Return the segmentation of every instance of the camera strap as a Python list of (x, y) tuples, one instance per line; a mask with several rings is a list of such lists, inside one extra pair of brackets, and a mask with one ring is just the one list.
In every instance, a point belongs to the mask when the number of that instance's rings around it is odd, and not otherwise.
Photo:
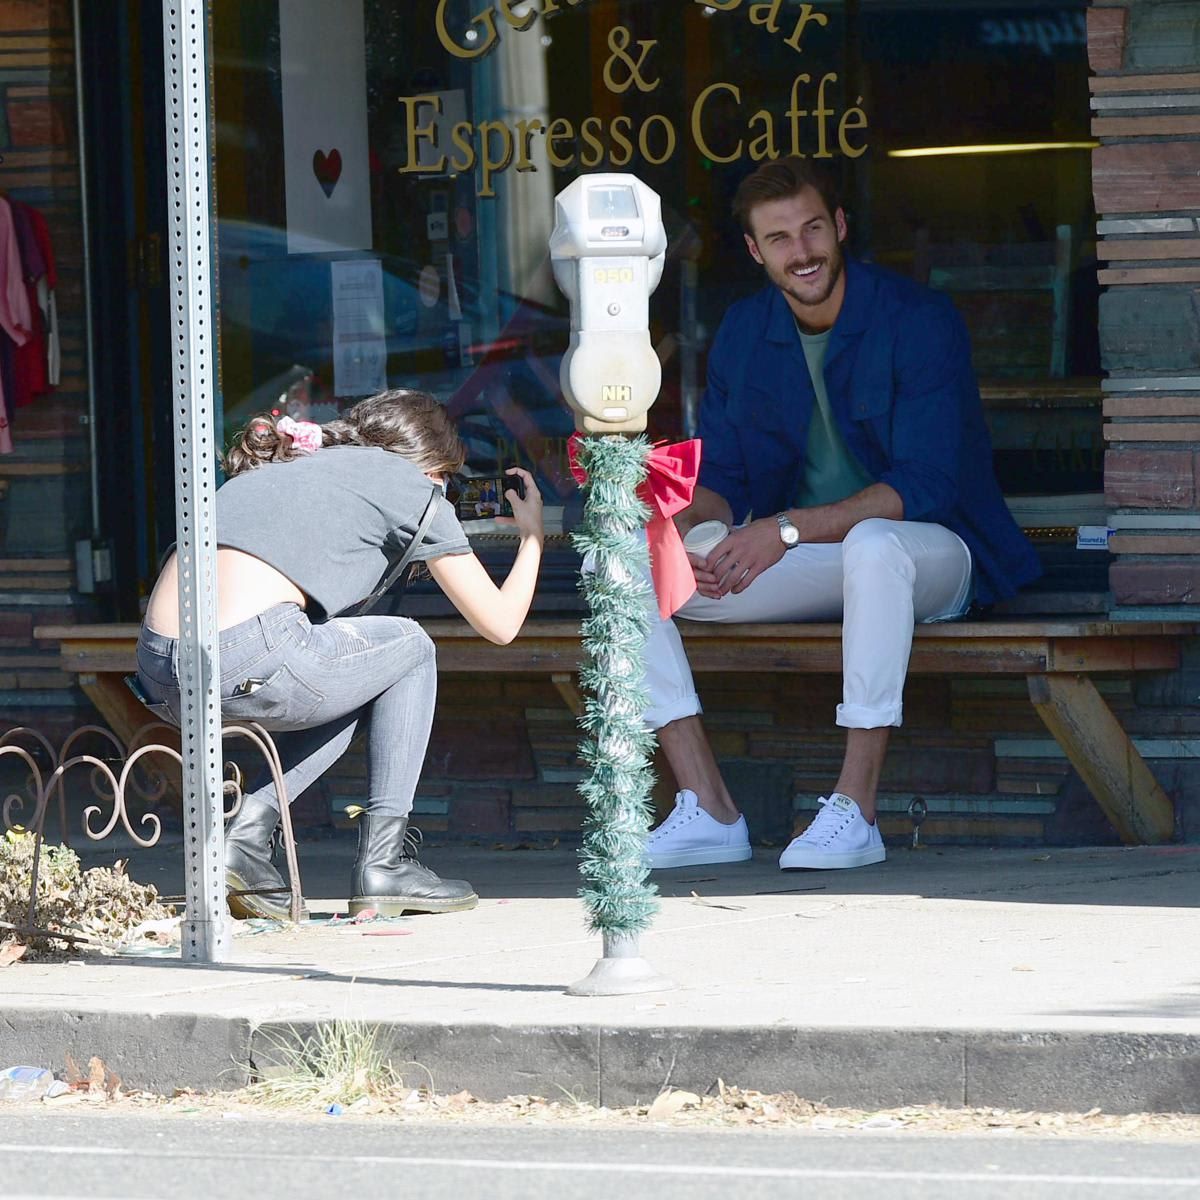
[(341, 617), (366, 615), (401, 577), (410, 563), (417, 549), (421, 545), (437, 511), (437, 504), (442, 495), (440, 489), (434, 489), (417, 526), (415, 533), (400, 558), (387, 570), (379, 583), (369, 596), (339, 613)]

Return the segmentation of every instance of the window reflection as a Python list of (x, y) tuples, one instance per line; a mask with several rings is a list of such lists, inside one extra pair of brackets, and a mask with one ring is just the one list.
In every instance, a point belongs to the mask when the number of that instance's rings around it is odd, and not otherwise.
[[(973, 332), (977, 370), (998, 396), (1098, 374), (1083, 3), (871, 2), (759, 5), (681, 0), (533, 0), (507, 6), (516, 23), (481, 0), (339, 0), (338, 6), (293, 2), (295, 10), (362, 11), (362, 78), (337, 84), (363, 89), (370, 246), (289, 254), (288, 171), (305, 171), (335, 199), (352, 165), (332, 141), (288, 158), (284, 139), (287, 45), (277, 0), (213, 0), (222, 380), (227, 431), (255, 412), (282, 404), (321, 419), (355, 398), (338, 380), (339, 315), (333, 302), (331, 263), (377, 259), (381, 273), (378, 322), (365, 317), (364, 340), (377, 336), (388, 386), (418, 386), (437, 393), (461, 422), (474, 474), (493, 474), (516, 462), (532, 469), (550, 504), (563, 501), (573, 489), (564, 454), (572, 422), (558, 389), (558, 370), (569, 327), (566, 306), (552, 283), (547, 253), (555, 194), (582, 170), (630, 170), (660, 193), (671, 246), (663, 281), (651, 302), (653, 341), (664, 364), (663, 394), (651, 414), (651, 436), (681, 434), (704, 381), (704, 351), (728, 303), (762, 284), (728, 210), (737, 183), (765, 153), (828, 154), (845, 175), (853, 252), (950, 291)], [(996, 420), (1005, 486), (1022, 491), (1035, 452), (1060, 436), (1000, 406)], [(897, 157), (895, 150), (1038, 143), (1078, 144), (1030, 151)], [(1066, 472), (1064, 491), (1096, 485), (1098, 457)], [(1083, 401), (1074, 437), (1092, 437)], [(326, 86), (317, 62), (310, 86)]]

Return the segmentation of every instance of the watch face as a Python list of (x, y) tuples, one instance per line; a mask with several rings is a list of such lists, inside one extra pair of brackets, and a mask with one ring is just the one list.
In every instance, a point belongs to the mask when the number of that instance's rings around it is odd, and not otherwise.
[(799, 540), (799, 530), (789, 521), (784, 518), (779, 519), (780, 529), (780, 537), (784, 544), (790, 547), (797, 544)]

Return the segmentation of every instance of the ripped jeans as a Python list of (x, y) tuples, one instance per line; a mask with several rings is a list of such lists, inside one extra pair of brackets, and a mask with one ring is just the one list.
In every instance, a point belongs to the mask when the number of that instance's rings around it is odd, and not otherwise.
[[(288, 796), (294, 800), (345, 752), (364, 721), (368, 728), (368, 795), (364, 803), (373, 812), (404, 817), (411, 809), (432, 726), (437, 684), (434, 643), (415, 621), (393, 616), (338, 617), (313, 626), (300, 606), (286, 602), (219, 633), (221, 720), (258, 723), (271, 732), (281, 759)], [(154, 712), (178, 725), (180, 717), (178, 642), (142, 626), (137, 647), (138, 678)], [(278, 809), (276, 789), (265, 771), (251, 793)]]

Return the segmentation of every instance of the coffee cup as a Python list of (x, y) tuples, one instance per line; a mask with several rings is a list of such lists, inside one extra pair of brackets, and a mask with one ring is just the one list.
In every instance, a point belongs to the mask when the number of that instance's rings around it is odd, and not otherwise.
[(693, 557), (699, 559), (706, 559), (710, 552), (728, 536), (730, 528), (723, 522), (709, 519), (692, 527), (683, 538), (683, 544), (686, 552)]

